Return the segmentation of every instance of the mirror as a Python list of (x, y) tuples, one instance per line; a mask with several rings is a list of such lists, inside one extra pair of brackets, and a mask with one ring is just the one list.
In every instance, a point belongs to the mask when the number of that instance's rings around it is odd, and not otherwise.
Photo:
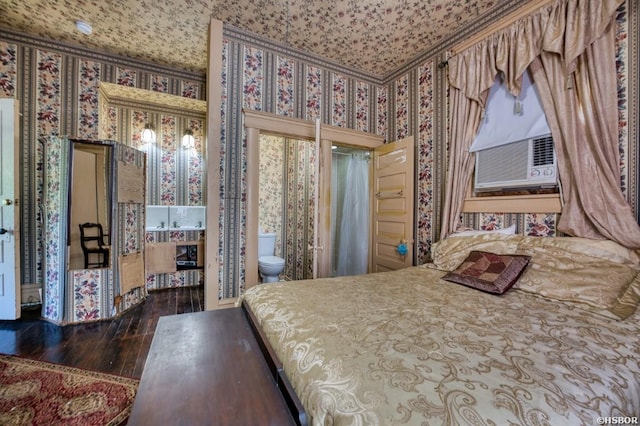
[[(108, 142), (71, 140), (71, 145), (69, 185), (69, 203), (70, 207), (68, 229), (69, 259), (68, 266), (69, 270), (86, 269), (96, 263), (109, 268), (111, 253), (105, 257), (103, 253), (88, 253), (89, 265), (85, 265), (85, 255), (81, 243), (81, 237), (80, 224), (89, 223), (96, 223), (102, 226), (102, 238), (105, 246), (110, 246), (111, 237), (111, 215), (113, 203), (113, 147)], [(86, 236), (93, 236), (97, 229), (87, 230)], [(95, 241), (91, 241), (87, 245), (93, 248), (97, 245)]]

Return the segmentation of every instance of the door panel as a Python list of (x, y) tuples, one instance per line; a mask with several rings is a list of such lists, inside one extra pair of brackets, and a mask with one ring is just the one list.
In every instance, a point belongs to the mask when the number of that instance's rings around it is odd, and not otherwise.
[(20, 251), (19, 244), (20, 239), (19, 230), (19, 220), (20, 216), (17, 196), (19, 192), (18, 153), (18, 134), (19, 126), (18, 103), (13, 99), (0, 99), (0, 238), (0, 319), (16, 319), (20, 317), (20, 264), (18, 256)]
[[(398, 141), (384, 145), (374, 150), (374, 174), (373, 251), (372, 256), (373, 272), (378, 272), (403, 268), (413, 264), (413, 197), (414, 165), (413, 136)], [(407, 255), (400, 255), (396, 249), (400, 243), (405, 243), (407, 247)]]
[[(395, 187), (402, 188), (406, 186), (406, 175), (403, 171), (402, 173), (393, 174), (382, 176), (380, 178), (380, 187), (387, 188), (393, 188)], [(382, 194), (380, 195), (394, 196), (398, 193), (393, 191), (388, 194)], [(381, 167), (388, 167), (394, 164), (389, 164), (385, 166), (380, 164)]]
[(160, 242), (158, 243), (147, 243), (145, 247), (145, 270), (146, 274), (174, 273), (177, 269), (176, 262), (176, 242)]
[(408, 207), (406, 204), (407, 200), (402, 197), (393, 197), (395, 198), (383, 199), (376, 199), (376, 203), (377, 209), (375, 210), (382, 214), (391, 215), (395, 214), (398, 215), (403, 215), (406, 211)]

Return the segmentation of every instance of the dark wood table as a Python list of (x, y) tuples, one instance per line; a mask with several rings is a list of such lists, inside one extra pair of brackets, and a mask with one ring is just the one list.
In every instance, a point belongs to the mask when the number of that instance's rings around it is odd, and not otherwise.
[(294, 425), (294, 421), (267, 365), (252, 331), (240, 308), (234, 308), (161, 317), (155, 332), (128, 423), (128, 425)]

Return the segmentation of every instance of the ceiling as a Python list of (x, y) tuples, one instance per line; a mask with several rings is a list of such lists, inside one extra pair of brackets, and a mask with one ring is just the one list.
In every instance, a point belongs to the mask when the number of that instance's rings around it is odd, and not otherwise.
[[(379, 76), (384, 76), (450, 36), (461, 31), (480, 18), (497, 10), (513, 0), (218, 0), (1, 0), (0, 5), (0, 27), (106, 53), (119, 55), (180, 69), (205, 73), (207, 62), (207, 36), (210, 16), (237, 28), (356, 70)], [(89, 35), (80, 34), (75, 25), (77, 20), (88, 21), (94, 31)], [(525, 4), (529, 0), (514, 0)]]

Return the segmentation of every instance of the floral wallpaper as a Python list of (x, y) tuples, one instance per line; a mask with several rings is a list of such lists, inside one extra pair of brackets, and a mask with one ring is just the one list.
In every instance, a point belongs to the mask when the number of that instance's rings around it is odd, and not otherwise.
[(332, 95), (333, 93), (332, 106), (332, 115), (331, 120), (337, 127), (346, 127), (347, 110), (346, 97), (347, 87), (348, 81), (346, 77), (338, 74), (334, 74), (333, 77)]
[(369, 122), (369, 88), (364, 82), (358, 81), (356, 84), (356, 93), (355, 116), (356, 117), (355, 130), (362, 131), (367, 131), (370, 129)]
[(416, 255), (418, 264), (423, 264), (428, 260), (430, 247), (433, 240), (432, 231), (432, 219), (434, 211), (433, 188), (433, 174), (434, 160), (433, 149), (434, 145), (433, 124), (433, 65), (431, 61), (419, 67), (418, 72), (418, 115), (419, 119), (417, 137), (417, 167), (415, 171), (417, 187), (417, 213), (416, 217), (417, 233)]
[[(427, 260), (431, 245), (438, 237), (447, 152), (448, 108), (446, 70), (437, 66), (445, 57), (450, 46), (446, 40), (433, 55), (415, 63), (386, 65), (383, 70), (391, 76), (386, 80), (374, 79), (310, 56), (301, 56), (234, 29), (225, 29), (223, 48), (221, 134), (215, 145), (221, 156), (220, 169), (205, 170), (202, 132), (195, 151), (189, 156), (179, 146), (161, 138), (159, 148), (147, 151), (149, 164), (148, 196), (160, 203), (174, 199), (194, 204), (205, 203), (204, 174), (217, 172), (220, 176), (219, 201), (219, 298), (235, 297), (243, 290), (246, 210), (245, 200), (246, 142), (242, 121), (242, 107), (308, 120), (319, 118), (325, 123), (375, 133), (390, 141), (406, 135), (415, 135), (417, 155), (416, 263)], [(200, 99), (206, 94), (202, 73), (174, 70), (96, 55), (90, 57), (65, 45), (59, 48), (51, 41), (16, 37), (0, 30), (0, 96), (12, 96), (22, 100), (23, 121), (28, 124), (23, 137), (21, 174), (28, 177), (23, 183), (24, 200), (23, 275), (25, 282), (42, 284), (53, 305), (46, 307), (54, 317), (63, 309), (55, 284), (56, 270), (44, 271), (48, 252), (56, 250), (55, 241), (45, 241), (44, 225), (60, 219), (38, 210), (46, 187), (42, 170), (49, 159), (45, 157), (49, 137), (56, 135), (76, 135), (96, 138), (98, 128), (141, 149), (138, 132), (149, 119), (161, 124), (162, 132), (175, 138), (184, 119), (149, 111), (113, 108), (97, 112), (96, 82), (104, 81)], [(637, 132), (633, 108), (637, 101), (631, 94), (637, 92), (637, 55), (629, 48), (637, 33), (638, 9), (629, 8), (630, 0), (619, 9), (617, 25), (619, 124), (622, 180), (621, 186), (631, 205), (637, 208)], [(497, 212), (490, 214), (464, 215), (465, 224), (479, 229), (516, 224), (519, 233), (530, 235), (556, 235), (557, 214), (511, 214)], [(124, 295), (133, 300), (140, 296)], [(177, 285), (184, 280), (170, 280)]]
[(323, 82), (321, 68), (310, 66), (307, 68), (306, 79), (307, 83), (306, 100), (306, 111), (305, 118), (309, 120), (314, 120), (320, 117), (320, 108), (322, 101), (321, 101), (323, 93)]
[(627, 8), (623, 7), (619, 9), (616, 21), (616, 40), (617, 58), (616, 62), (618, 87), (618, 114), (619, 144), (621, 160), (620, 166), (621, 170), (621, 186), (623, 193), (630, 201), (637, 200), (638, 194), (629, 194), (629, 180), (633, 178), (632, 172), (629, 168), (629, 154), (632, 149), (629, 132), (629, 117), (628, 113), (629, 105), (628, 99), (629, 95), (629, 85), (626, 80), (629, 73), (628, 67), (629, 53), (629, 30), (628, 13)]
[(409, 135), (409, 76), (405, 75), (396, 81), (395, 88), (396, 88), (395, 99), (395, 119), (394, 123), (396, 131), (394, 140), (403, 139)]
[(65, 285), (66, 267), (65, 258), (60, 253), (65, 253), (66, 239), (66, 224), (68, 220), (68, 185), (61, 184), (69, 174), (67, 140), (57, 137), (51, 137), (44, 141), (46, 154), (44, 167), (48, 173), (48, 178), (42, 192), (42, 198), (41, 202), (44, 209), (45, 227), (46, 231), (43, 243), (44, 258), (42, 259), (44, 276), (42, 316), (56, 322), (62, 322), (64, 318), (64, 298), (66, 290)]
[[(0, 26), (83, 47), (90, 51), (103, 51), (142, 61), (204, 73), (207, 67), (207, 37), (210, 18), (217, 19), (232, 27), (251, 33), (257, 38), (266, 39), (353, 70), (379, 77), (412, 60), (416, 54), (433, 48), (455, 33), (468, 31), (470, 25), (482, 17), (521, 4), (524, 0), (439, 0), (400, 2), (394, 0), (342, 1), (329, 2), (321, 0), (254, 1), (187, 0), (155, 3), (151, 2), (126, 2), (126, 18), (121, 12), (113, 13), (114, 5), (95, 0), (59, 3), (36, 0), (4, 0)], [(72, 24), (78, 17), (87, 21), (94, 27), (90, 37), (80, 34)], [(154, 76), (154, 85), (162, 86), (166, 82)], [(128, 36), (124, 43), (123, 34)]]
[(76, 322), (91, 321), (101, 319), (101, 313), (100, 288), (104, 280), (104, 276), (108, 272), (103, 269), (89, 269), (85, 270), (76, 270), (71, 272), (74, 294), (73, 307), (74, 305), (72, 322)]
[(262, 76), (263, 68), (262, 51), (257, 49), (245, 47), (244, 52), (244, 95), (244, 106), (250, 109), (257, 110), (261, 109), (262, 100), (263, 74)]
[[(23, 204), (21, 273), (24, 283), (41, 284), (43, 291), (42, 316), (54, 322), (65, 323), (108, 318), (141, 302), (146, 293), (136, 290), (116, 299), (117, 291), (112, 273), (67, 273), (64, 261), (59, 256), (65, 246), (63, 225), (67, 220), (64, 208), (66, 198), (64, 182), (68, 173), (64, 167), (68, 150), (68, 139), (55, 136), (68, 135), (84, 139), (96, 139), (100, 133), (139, 147), (139, 132), (133, 128), (143, 129), (147, 113), (106, 107), (99, 111), (99, 85), (101, 81), (117, 82), (132, 87), (148, 84), (146, 88), (175, 93), (176, 89), (191, 97), (201, 96), (204, 81), (193, 76), (180, 80), (180, 72), (164, 75), (113, 64), (106, 58), (85, 58), (66, 49), (58, 49), (52, 43), (32, 44), (19, 40), (6, 40), (0, 34), (0, 96), (18, 98), (25, 127), (21, 144), (22, 156), (21, 164)], [(187, 153), (181, 150), (177, 156), (154, 156), (155, 163), (149, 165), (152, 170), (164, 170), (167, 175), (177, 177), (163, 186), (156, 184), (152, 199), (162, 197), (161, 190), (184, 203), (203, 204), (204, 152), (202, 119), (193, 119), (187, 122), (194, 128), (196, 147)], [(145, 237), (137, 225), (144, 214), (143, 206), (127, 206), (122, 212), (124, 253), (135, 252)], [(167, 115), (163, 119), (169, 132), (163, 141), (169, 150), (178, 151), (177, 146), (169, 137), (176, 139), (174, 121), (186, 127), (184, 119)], [(123, 149), (123, 159), (135, 159), (138, 154)], [(203, 280), (198, 277), (184, 281), (186, 285), (196, 285)], [(125, 123), (129, 120), (135, 124), (130, 127)], [(182, 185), (178, 191), (176, 181)]]
[(79, 110), (79, 122), (78, 137), (90, 139), (96, 137), (96, 128), (99, 122), (98, 97), (98, 92), (100, 80), (100, 63), (94, 61), (80, 60), (79, 83), (78, 81), (79, 97), (78, 104)]
[(259, 211), (258, 215), (260, 228), (266, 233), (276, 232), (276, 247), (274, 252), (276, 256), (282, 257), (282, 233), (283, 225), (282, 221), (285, 216), (283, 210), (283, 203), (285, 176), (284, 170), (285, 158), (285, 138), (276, 136), (266, 135), (262, 135), (260, 139), (259, 156)]
[(280, 115), (289, 116), (293, 116), (294, 114), (295, 103), (294, 94), (294, 80), (293, 80), (296, 69), (295, 68), (296, 63), (294, 61), (278, 56), (277, 59), (277, 77), (276, 84), (277, 88), (276, 107), (276, 113)]

